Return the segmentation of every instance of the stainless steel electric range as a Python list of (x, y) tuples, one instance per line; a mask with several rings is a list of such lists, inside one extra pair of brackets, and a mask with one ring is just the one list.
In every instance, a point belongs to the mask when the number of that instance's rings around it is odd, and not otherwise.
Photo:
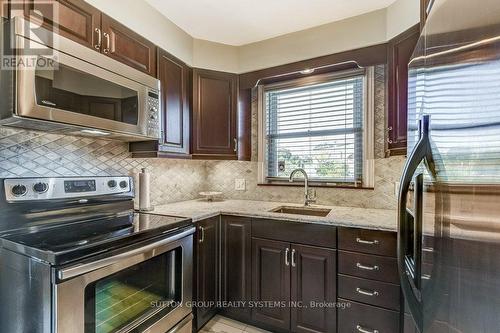
[(72, 178), (44, 178), (0, 179), (0, 332), (73, 333), (149, 332), (191, 332), (191, 310), (183, 304), (192, 297), (193, 226), (190, 219), (170, 216), (136, 213), (133, 208), (134, 188), (132, 179), (128, 177), (76, 177)]

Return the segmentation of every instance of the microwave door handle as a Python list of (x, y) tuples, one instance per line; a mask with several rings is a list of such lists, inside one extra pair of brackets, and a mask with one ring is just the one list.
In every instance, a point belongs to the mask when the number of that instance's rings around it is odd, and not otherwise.
[[(421, 162), (425, 161), (430, 152), (429, 129), (429, 116), (425, 115), (419, 122), (419, 140), (407, 160), (400, 183), (400, 188), (398, 198), (398, 238), (397, 242), (398, 266), (400, 278), (401, 288), (409, 306), (409, 309), (419, 328), (422, 328), (422, 312), (420, 296), (415, 294), (414, 290), (410, 283), (406, 267), (406, 249), (409, 241), (408, 236), (408, 215), (406, 207), (408, 193), (413, 176)], [(422, 215), (420, 212), (416, 214)]]

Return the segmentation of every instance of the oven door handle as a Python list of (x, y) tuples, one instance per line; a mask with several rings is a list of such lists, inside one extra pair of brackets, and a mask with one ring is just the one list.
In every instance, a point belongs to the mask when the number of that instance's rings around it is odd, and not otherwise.
[(191, 228), (166, 238), (146, 245), (142, 247), (113, 256), (84, 264), (79, 264), (62, 269), (57, 271), (57, 276), (60, 280), (64, 280), (88, 273), (92, 271), (106, 267), (117, 263), (126, 259), (142, 253), (150, 251), (161, 246), (175, 241), (194, 233), (195, 229), (196, 228), (192, 227)]

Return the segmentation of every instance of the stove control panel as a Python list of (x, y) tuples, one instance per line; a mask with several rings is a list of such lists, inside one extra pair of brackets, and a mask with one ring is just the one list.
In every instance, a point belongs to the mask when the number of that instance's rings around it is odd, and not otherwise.
[(5, 196), (8, 201), (22, 201), (39, 200), (66, 199), (93, 196), (117, 194), (131, 192), (133, 196), (133, 178), (125, 176), (116, 176), (110, 177), (107, 176), (103, 177), (68, 177), (46, 178), (28, 178), (4, 179)]

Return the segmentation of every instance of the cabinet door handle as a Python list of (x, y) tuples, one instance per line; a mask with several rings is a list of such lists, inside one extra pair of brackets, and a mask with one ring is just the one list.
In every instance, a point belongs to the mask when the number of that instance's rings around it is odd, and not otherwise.
[(358, 324), (356, 327), (357, 331), (363, 333), (379, 333), (379, 331), (375, 329), (372, 330), (372, 329), (363, 328), (362, 326)]
[(292, 267), (296, 267), (295, 259), (295, 255), (296, 251), (295, 249), (292, 249), (291, 258), (291, 263)]
[(110, 50), (110, 35), (108, 33), (104, 32), (103, 34), (106, 40), (106, 46), (103, 50), (103, 51), (105, 54), (109, 54)]
[(204, 241), (205, 232), (204, 229), (205, 231), (204, 227), (200, 226), (199, 227), (200, 234), (199, 243), (203, 243)]
[(358, 293), (363, 295), (372, 297), (373, 296), (377, 296), (379, 295), (378, 291), (370, 291), (362, 289), (358, 287), (356, 290)]
[(96, 50), (100, 50), (102, 42), (102, 37), (101, 30), (99, 28), (95, 28), (95, 30), (94, 30), (97, 35), (97, 44), (94, 45), (94, 47)]
[(380, 270), (378, 265), (368, 266), (362, 264), (358, 262), (357, 264), (356, 262), (356, 267), (363, 270), (376, 271)]
[(232, 139), (234, 140), (234, 152), (237, 152), (238, 150), (238, 142), (237, 138)]
[(364, 240), (358, 237), (357, 239), (356, 237), (356, 242), (363, 244), (370, 245), (375, 245), (379, 244), (379, 241), (377, 240)]
[(286, 248), (285, 253), (285, 265), (288, 266), (289, 266), (289, 258), (288, 260), (289, 254), (289, 248)]

